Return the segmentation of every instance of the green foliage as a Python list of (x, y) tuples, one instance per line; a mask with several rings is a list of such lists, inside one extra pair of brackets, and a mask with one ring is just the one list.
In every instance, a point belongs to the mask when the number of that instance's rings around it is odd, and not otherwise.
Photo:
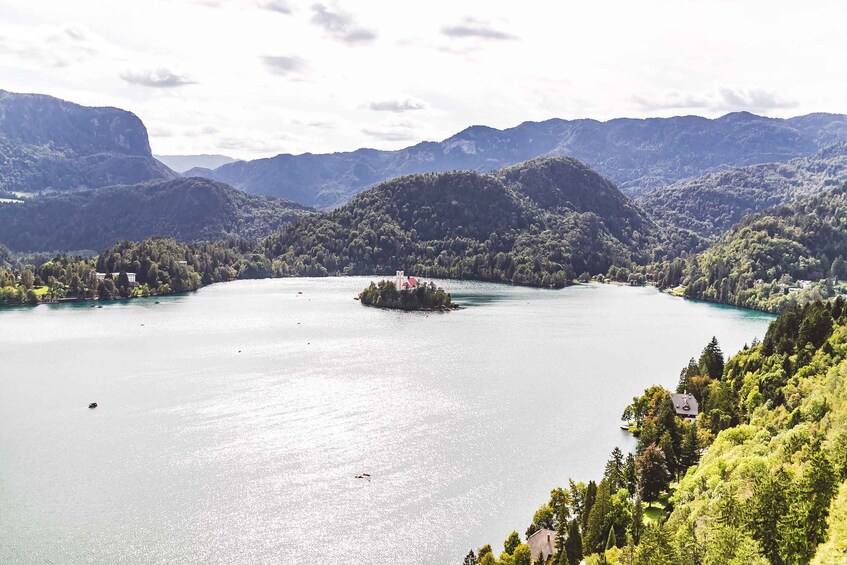
[(668, 488), (671, 477), (671, 473), (668, 467), (666, 455), (656, 444), (649, 444), (636, 459), (636, 468), (640, 497), (649, 503), (656, 501), (661, 493)]
[(504, 542), (504, 552), (510, 555), (514, 554), (515, 549), (521, 544), (520, 536), (517, 531), (514, 531), (509, 534)]
[(407, 310), (447, 310), (457, 307), (452, 301), (450, 294), (446, 292), (441, 287), (436, 287), (434, 283), (422, 284), (410, 289), (396, 290), (394, 282), (382, 280), (378, 284), (372, 283), (358, 295), (362, 305), (384, 308)]
[[(268, 277), (272, 271), (270, 261), (255, 252), (252, 244), (244, 241), (224, 241), (213, 243), (185, 244), (162, 238), (154, 238), (137, 243), (120, 242), (94, 259), (59, 255), (37, 267), (27, 265), (12, 269), (0, 268), (0, 306), (30, 304), (67, 298), (85, 299), (98, 298), (108, 300), (121, 297), (159, 295), (196, 290), (204, 285), (238, 279)], [(33, 289), (36, 284), (46, 283), (41, 295)], [(128, 273), (136, 273), (136, 285), (130, 283)], [(105, 279), (98, 282), (96, 272), (108, 274)]]
[(417, 175), (398, 178), (363, 193), (347, 205), (326, 215), (307, 217), (275, 234), (265, 242), (266, 254), (273, 259), (278, 274), (307, 275), (391, 273), (403, 269), (429, 277), (464, 278), (559, 288), (573, 280), (578, 272), (605, 273), (612, 266), (643, 262), (674, 254), (672, 236), (656, 226), (609, 182), (573, 159), (540, 159), (487, 175), (465, 172)]
[(655, 268), (655, 276), (662, 286), (668, 287), (680, 283), (685, 285), (684, 295), (688, 297), (774, 312), (782, 312), (794, 304), (802, 304), (835, 295), (843, 287), (831, 267), (841, 274), (844, 269), (843, 258), (847, 244), (847, 185), (830, 190), (806, 200), (779, 205), (765, 212), (747, 217), (706, 251), (687, 260), (680, 275), (680, 263), (665, 263)]
[(680, 228), (690, 230), (707, 239), (715, 239), (728, 230), (745, 216), (799, 198), (808, 197), (847, 180), (847, 144), (842, 142), (826, 148), (814, 155), (794, 159), (786, 163), (771, 163), (717, 171), (660, 188), (638, 199), (638, 203), (654, 216)]
[(229, 186), (200, 178), (182, 178), (173, 180), (68, 193), (57, 193), (31, 199), (20, 205), (0, 205), (0, 241), (18, 251), (85, 249), (102, 250), (122, 240), (138, 241), (154, 236), (161, 236), (187, 242), (220, 240), (230, 238), (248, 238), (257, 240), (270, 234), (292, 221), (310, 212), (308, 208), (283, 200), (248, 194)]

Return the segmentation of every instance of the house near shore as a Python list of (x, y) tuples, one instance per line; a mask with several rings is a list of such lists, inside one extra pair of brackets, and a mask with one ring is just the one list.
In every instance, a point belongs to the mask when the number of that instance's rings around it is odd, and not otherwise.
[(548, 529), (540, 529), (534, 533), (526, 540), (531, 552), (531, 559), (532, 563), (537, 563), (539, 555), (542, 557), (542, 562), (545, 565), (551, 565), (556, 551), (556, 535), (555, 531)]
[(699, 412), (699, 405), (697, 400), (693, 396), (686, 391), (681, 394), (671, 394), (672, 401), (675, 409), (676, 415), (681, 418), (687, 420), (695, 420)]
[[(136, 273), (132, 272), (127, 272), (126, 274), (130, 284), (136, 284)], [(104, 280), (109, 273), (99, 273), (99, 272), (95, 274), (99, 283)], [(113, 280), (117, 280), (120, 274), (119, 271), (115, 273), (111, 273), (111, 277)]]

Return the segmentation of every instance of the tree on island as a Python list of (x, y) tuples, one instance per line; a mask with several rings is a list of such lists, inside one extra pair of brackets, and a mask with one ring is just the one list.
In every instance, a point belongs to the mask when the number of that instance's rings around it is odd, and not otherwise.
[(397, 290), (393, 282), (384, 280), (377, 283), (372, 283), (359, 294), (359, 299), (363, 305), (384, 308), (407, 310), (448, 310), (456, 307), (452, 302), (450, 295), (443, 288), (437, 287), (434, 283), (424, 284), (408, 289)]

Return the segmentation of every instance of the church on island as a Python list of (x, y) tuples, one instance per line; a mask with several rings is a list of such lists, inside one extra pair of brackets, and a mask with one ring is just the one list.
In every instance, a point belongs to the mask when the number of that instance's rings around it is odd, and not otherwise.
[(409, 290), (416, 287), (418, 283), (417, 279), (411, 276), (406, 276), (404, 270), (397, 270), (395, 278), (395, 289), (398, 291), (405, 290)]

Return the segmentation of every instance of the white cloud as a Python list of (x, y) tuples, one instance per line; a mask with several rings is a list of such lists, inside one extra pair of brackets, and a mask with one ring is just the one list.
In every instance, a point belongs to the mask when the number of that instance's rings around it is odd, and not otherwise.
[(330, 8), (323, 4), (313, 4), (311, 22), (321, 28), (330, 36), (344, 43), (351, 45), (370, 42), (376, 38), (376, 33), (372, 30), (363, 27), (358, 24), (353, 16), (338, 9)]
[(282, 76), (301, 75), (307, 66), (306, 62), (301, 58), (297, 56), (262, 56), (261, 60), (268, 71), (275, 75)]
[(172, 88), (195, 84), (197, 83), (187, 75), (182, 73), (176, 72), (163, 67), (154, 69), (135, 71), (126, 71), (120, 74), (121, 78), (128, 83), (141, 86), (155, 88)]
[(642, 95), (634, 95), (633, 99), (639, 107), (647, 111), (668, 110), (696, 110), (712, 112), (737, 111), (769, 112), (773, 110), (793, 108), (798, 106), (797, 100), (782, 95), (776, 92), (759, 88), (749, 89), (724, 87), (713, 91), (702, 93), (681, 92), (674, 90), (648, 96)]
[(268, 0), (260, 3), (260, 7), (272, 11), (282, 14), (289, 15), (293, 13), (293, 8), (291, 4), (288, 0)]
[[(376, 2), (245, 0), (144, 0), (144, 11), (118, 1), (107, 12), (99, 0), (41, 0), (37, 2), (0, 2), (0, 88), (21, 92), (41, 92), (83, 104), (124, 108), (137, 114), (150, 128), (151, 144), (159, 154), (236, 153), (242, 157), (268, 156), (278, 152), (333, 152), (369, 146), (393, 150), (424, 139), (442, 140), (474, 123), (505, 129), (528, 120), (633, 117), (697, 114), (714, 117), (739, 108), (779, 117), (818, 111), (847, 112), (847, 84), (841, 79), (839, 63), (847, 57), (841, 22), (847, 18), (847, 4), (829, 0), (808, 4), (783, 4), (778, 11), (766, 0), (711, 2), (708, 10), (688, 2), (653, 0), (546, 4), (543, 16), (511, 1), (469, 0), (458, 9), (454, 1), (432, 0), (410, 12), (409, 4)], [(415, 124), (394, 123), (391, 118), (415, 117)], [(207, 125), (220, 130), (203, 134)]]
[(384, 111), (400, 113), (410, 111), (426, 109), (426, 105), (423, 101), (411, 98), (402, 99), (384, 100), (371, 102), (368, 106), (371, 110), (378, 111)]

